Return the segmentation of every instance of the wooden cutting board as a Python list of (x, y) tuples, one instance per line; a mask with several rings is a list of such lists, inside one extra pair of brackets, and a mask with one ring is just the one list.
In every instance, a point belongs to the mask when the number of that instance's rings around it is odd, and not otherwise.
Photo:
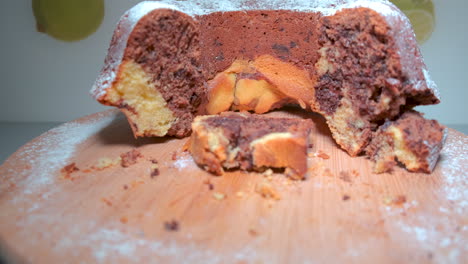
[[(117, 111), (112, 110), (88, 116), (53, 129), (25, 145), (10, 157), (0, 168), (0, 233), (2, 249), (9, 259), (38, 263), (146, 263), (150, 262), (229, 263), (468, 263), (468, 136), (450, 129), (447, 141), (436, 169), (432, 174), (409, 173), (399, 167), (392, 173), (376, 175), (371, 172), (371, 163), (363, 157), (351, 158), (334, 143), (322, 118), (317, 115), (279, 112), (273, 115), (305, 115), (315, 121), (313, 155), (309, 159), (312, 176), (304, 181), (292, 181), (279, 174), (268, 175), (259, 173), (230, 172), (220, 177), (213, 176), (200, 169), (183, 149), (186, 139), (134, 139), (126, 121)], [(103, 169), (105, 161), (116, 161), (121, 154), (136, 149), (142, 155), (135, 164), (124, 168), (118, 163)], [(260, 185), (276, 193), (277, 199), (261, 196), (266, 192), (257, 192)], [(73, 163), (78, 170), (65, 173), (61, 168)], [(158, 162), (159, 175), (152, 176), (154, 159)]]

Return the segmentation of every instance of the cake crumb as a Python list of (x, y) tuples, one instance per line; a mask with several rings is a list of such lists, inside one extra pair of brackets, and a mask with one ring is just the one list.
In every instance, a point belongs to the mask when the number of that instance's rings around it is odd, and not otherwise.
[(264, 182), (256, 185), (255, 191), (263, 197), (263, 198), (276, 200), (280, 200), (281, 198), (279, 194), (276, 189), (275, 189), (268, 183)]
[(391, 205), (393, 200), (391, 197), (386, 196), (386, 197), (383, 198), (383, 203), (387, 205)]
[(121, 217), (120, 220), (121, 223), (126, 224), (128, 222), (128, 218), (124, 216), (125, 217)]
[(387, 196), (383, 198), (383, 203), (387, 205), (389, 205), (402, 206), (407, 200), (405, 195), (398, 195), (394, 197), (391, 197)]
[(270, 168), (268, 169), (264, 172), (263, 173), (264, 176), (269, 177), (267, 176), (272, 176), (273, 174), (273, 170)]
[(160, 172), (158, 168), (153, 168), (150, 176), (152, 177), (150, 178), (153, 178), (160, 175)]
[(159, 163), (157, 159), (151, 158), (153, 159), (150, 159), (151, 164), (150, 169), (151, 173), (150, 174), (151, 178), (153, 178), (160, 175), (159, 167)]
[(305, 175), (300, 175), (296, 173), (293, 169), (289, 168), (285, 168), (284, 175), (285, 175), (289, 178), (293, 180), (303, 180), (305, 179)]
[(62, 178), (67, 179), (73, 180), (73, 177), (72, 179), (71, 174), (80, 170), (76, 165), (76, 163), (74, 162), (64, 166), (61, 170), (61, 172)]
[(101, 201), (105, 203), (106, 205), (111, 207), (112, 206), (112, 202), (108, 199), (103, 197), (102, 196)]
[(324, 159), (329, 159), (330, 157), (330, 156), (321, 150), (320, 150), (314, 154), (314, 156)]
[(248, 233), (252, 236), (258, 236), (259, 235), (257, 231), (251, 228), (251, 229), (248, 230)]
[(120, 155), (121, 159), (121, 166), (125, 168), (130, 166), (136, 164), (138, 159), (142, 157), (142, 155), (138, 150), (134, 149), (133, 150), (126, 152)]
[(333, 174), (329, 168), (326, 168), (324, 171), (323, 175), (329, 177), (333, 177)]
[(98, 158), (97, 164), (91, 167), (97, 170), (102, 170), (116, 165), (120, 163), (121, 163), (121, 157), (115, 158), (117, 159), (112, 159), (107, 157), (103, 157), (99, 159)]
[(226, 195), (222, 193), (218, 192), (214, 192), (213, 194), (213, 198), (217, 200), (224, 200), (226, 197)]
[(342, 200), (345, 201), (349, 200), (351, 197), (349, 195), (345, 194), (344, 196), (343, 194)]
[(402, 204), (406, 203), (406, 196), (402, 195), (400, 195), (396, 196), (393, 200), (393, 204), (399, 206), (404, 205)]
[(135, 180), (131, 182), (131, 188), (134, 188), (140, 185), (145, 183), (144, 181), (140, 180)]
[(182, 147), (182, 152), (186, 152), (189, 151), (191, 142), (191, 136), (184, 144)]
[(318, 161), (320, 162), (313, 162), (312, 165), (309, 166), (308, 171), (309, 172), (311, 176), (318, 176), (319, 174), (322, 170), (324, 165), (322, 161)]
[(345, 171), (341, 171), (339, 174), (339, 178), (344, 181), (349, 183), (353, 182), (351, 180), (350, 174), (349, 173)]
[(150, 176), (152, 177), (150, 178), (153, 178), (160, 175), (159, 166), (157, 162), (152, 164), (151, 164), (150, 168), (151, 172)]
[(171, 158), (173, 161), (177, 160), (177, 153), (178, 152), (174, 151), (171, 156)]
[(170, 231), (178, 231), (180, 227), (178, 221), (174, 220), (170, 220), (172, 221), (168, 221), (164, 222), (164, 226), (165, 230)]
[(240, 198), (244, 197), (245, 193), (241, 191), (237, 191), (239, 192), (236, 192), (236, 196)]
[(214, 188), (214, 186), (209, 179), (207, 179), (204, 181), (202, 182), (207, 185), (209, 190), (213, 190)]
[(62, 168), (62, 172), (71, 173), (78, 171), (79, 171), (79, 168), (77, 167), (75, 162), (74, 162), (72, 163), (71, 163), (67, 165)]

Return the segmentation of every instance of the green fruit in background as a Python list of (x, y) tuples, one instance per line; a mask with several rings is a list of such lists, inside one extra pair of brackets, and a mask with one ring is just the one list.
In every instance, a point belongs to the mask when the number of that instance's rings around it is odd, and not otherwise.
[(410, 20), (417, 38), (418, 43), (421, 44), (428, 40), (434, 30), (435, 24), (435, 18), (434, 5), (432, 0), (389, 0), (393, 3), (406, 14), (406, 15)]
[(104, 0), (32, 0), (33, 12), (36, 19), (37, 26), (37, 30), (47, 34), (57, 39), (64, 41), (75, 41), (83, 39), (87, 37), (96, 31), (102, 22), (104, 15)]

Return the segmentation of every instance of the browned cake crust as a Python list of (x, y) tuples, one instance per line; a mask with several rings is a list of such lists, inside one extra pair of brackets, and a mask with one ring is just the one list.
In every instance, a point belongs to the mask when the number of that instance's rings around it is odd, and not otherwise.
[(410, 111), (405, 113), (395, 121), (388, 121), (375, 132), (372, 142), (367, 148), (367, 154), (375, 163), (374, 168), (374, 172), (379, 173), (390, 171), (399, 161), (408, 171), (430, 173), (434, 169), (445, 140), (446, 134), (446, 128), (442, 126), (435, 120), (430, 120), (424, 119), (422, 115), (415, 111)]
[(295, 118), (277, 118), (261, 116), (255, 114), (226, 112), (219, 115), (200, 116), (196, 118), (192, 125), (193, 132), (191, 138), (190, 150), (197, 164), (216, 175), (221, 175), (225, 169), (260, 170), (270, 167), (275, 168), (289, 168), (292, 172), (292, 176), (298, 178), (305, 177), (307, 170), (307, 152), (309, 145), (309, 136), (312, 126), (312, 121)]

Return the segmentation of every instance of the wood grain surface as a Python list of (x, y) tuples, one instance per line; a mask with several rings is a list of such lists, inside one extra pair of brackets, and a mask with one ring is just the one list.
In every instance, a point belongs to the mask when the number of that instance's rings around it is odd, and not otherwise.
[[(351, 158), (334, 143), (322, 118), (314, 114), (277, 112), (272, 115), (297, 115), (313, 119), (316, 124), (310, 158), (310, 177), (303, 181), (293, 181), (280, 174), (229, 172), (219, 177), (213, 176), (200, 169), (183, 149), (187, 139), (134, 139), (126, 121), (120, 113), (112, 110), (89, 116), (60, 126), (40, 136), (17, 151), (0, 168), (0, 243), (4, 256), (11, 261), (38, 263), (145, 263), (153, 262), (190, 263), (467, 263), (468, 243), (468, 136), (450, 129), (444, 151), (433, 174), (409, 173), (398, 167), (391, 173), (376, 175), (371, 172), (371, 163), (363, 157)], [(135, 164), (123, 168), (118, 161), (119, 155), (135, 149), (142, 155)], [(260, 186), (274, 193), (273, 197), (266, 197)], [(105, 168), (102, 162), (111, 160), (116, 163)], [(63, 167), (75, 163), (65, 172)]]

